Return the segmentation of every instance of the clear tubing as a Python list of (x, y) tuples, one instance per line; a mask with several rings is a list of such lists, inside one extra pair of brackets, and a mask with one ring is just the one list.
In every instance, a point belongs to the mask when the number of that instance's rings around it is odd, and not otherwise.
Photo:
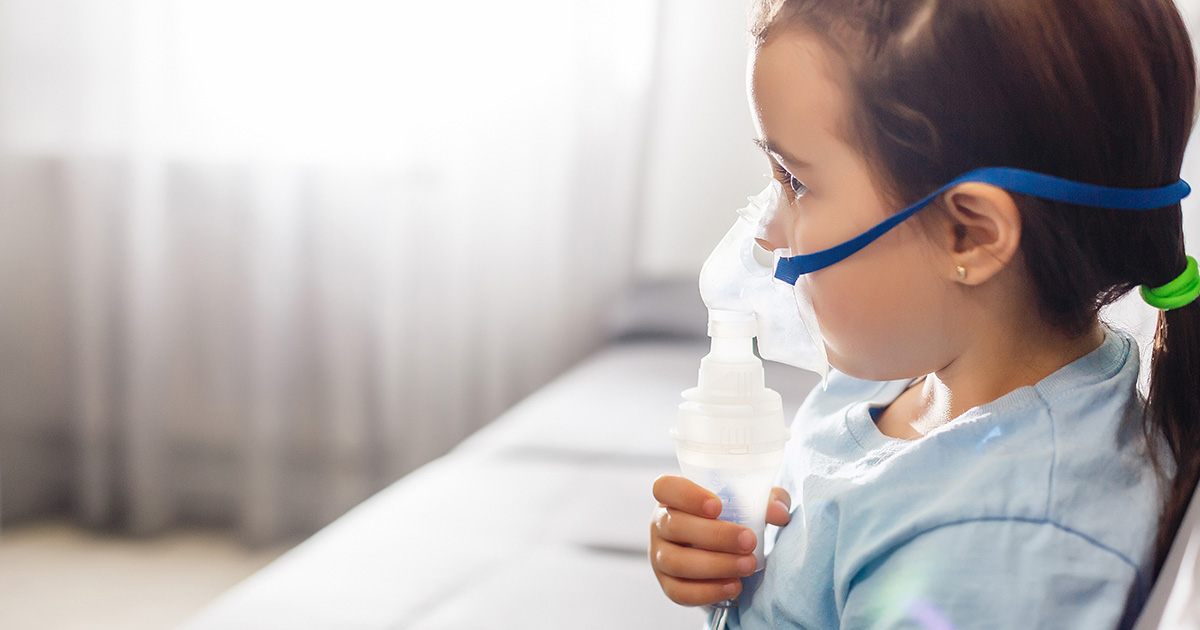
[(708, 623), (708, 630), (727, 630), (728, 617), (730, 608), (736, 607), (736, 600), (726, 600), (726, 601), (715, 604)]

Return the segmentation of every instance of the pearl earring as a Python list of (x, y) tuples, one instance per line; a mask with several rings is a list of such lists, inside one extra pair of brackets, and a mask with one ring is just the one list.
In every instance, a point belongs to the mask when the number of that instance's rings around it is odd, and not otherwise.
[(958, 280), (962, 281), (966, 279), (967, 272), (965, 268), (961, 265), (956, 267), (956, 272)]

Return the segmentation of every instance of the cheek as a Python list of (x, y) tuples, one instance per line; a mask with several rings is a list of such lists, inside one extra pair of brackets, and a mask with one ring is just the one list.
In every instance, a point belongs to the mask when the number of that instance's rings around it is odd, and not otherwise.
[(813, 203), (809, 208), (791, 212), (790, 218), (788, 245), (793, 253), (808, 254), (830, 248), (858, 235), (874, 224), (867, 221), (854, 221), (854, 217), (840, 216), (836, 213), (825, 211)]
[(855, 273), (853, 267), (835, 269), (836, 265), (815, 274), (811, 284), (813, 304), (821, 330), (831, 354), (842, 357), (856, 357), (877, 354), (883, 344), (894, 337), (904, 325), (905, 313), (896, 306), (905, 302), (905, 297), (897, 284), (884, 281), (890, 278)]
[(942, 346), (945, 283), (934, 273), (927, 255), (912, 248), (869, 248), (812, 276), (809, 286), (818, 320), (834, 367), (852, 376), (874, 380), (889, 380), (919, 376), (937, 368), (931, 367), (943, 353)]

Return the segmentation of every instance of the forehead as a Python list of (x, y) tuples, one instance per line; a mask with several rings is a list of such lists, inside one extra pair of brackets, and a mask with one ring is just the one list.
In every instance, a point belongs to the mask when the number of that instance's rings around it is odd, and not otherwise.
[(751, 54), (749, 72), (749, 93), (753, 112), (759, 132), (765, 139), (782, 148), (791, 148), (796, 151), (821, 149), (832, 143), (840, 144), (847, 117), (847, 102), (838, 78), (842, 73), (837, 61), (819, 37), (798, 29), (787, 29), (775, 33)]

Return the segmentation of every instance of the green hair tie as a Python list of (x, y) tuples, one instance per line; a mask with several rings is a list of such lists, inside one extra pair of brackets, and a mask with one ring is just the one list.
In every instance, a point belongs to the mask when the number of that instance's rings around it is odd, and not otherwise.
[(1151, 306), (1160, 310), (1169, 310), (1181, 307), (1191, 303), (1200, 295), (1200, 276), (1196, 259), (1191, 256), (1187, 256), (1187, 266), (1184, 272), (1174, 280), (1160, 287), (1151, 289), (1144, 285), (1141, 286), (1141, 294), (1145, 302)]

